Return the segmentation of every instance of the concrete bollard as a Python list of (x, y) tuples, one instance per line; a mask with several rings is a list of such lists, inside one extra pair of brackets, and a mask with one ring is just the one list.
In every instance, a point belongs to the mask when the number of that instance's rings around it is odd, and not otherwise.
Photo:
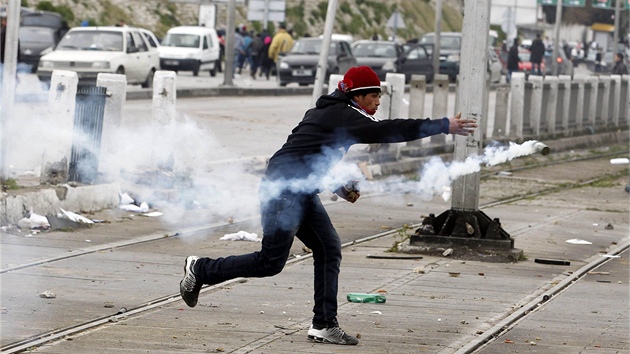
[(519, 138), (523, 138), (524, 112), (525, 88), (525, 74), (520, 72), (514, 72), (512, 76), (510, 84), (510, 115), (507, 135)]
[(328, 90), (330, 94), (331, 93), (336, 89), (337, 89), (339, 81), (340, 81), (343, 79), (343, 75), (337, 74), (331, 74), (329, 78), (328, 86)]
[(571, 94), (571, 76), (567, 75), (559, 75), (559, 89), (562, 88), (562, 90), (559, 90), (559, 94), (558, 107), (561, 112), (560, 119), (560, 125), (562, 130), (562, 134), (569, 135), (569, 117)]
[(608, 76), (601, 76), (600, 81), (601, 99), (599, 103), (599, 111), (600, 123), (603, 127), (607, 127), (611, 123), (610, 114), (610, 100), (611, 78)]
[(621, 81), (620, 92), (621, 90), (620, 97), (620, 116), (623, 121), (620, 121), (620, 124), (628, 126), (630, 123), (630, 75), (622, 75)]
[(47, 148), (42, 155), (42, 170), (40, 181), (43, 184), (57, 184), (67, 182), (73, 140), (73, 136), (75, 109), (78, 79), (77, 73), (72, 71), (54, 70), (51, 79), (51, 84), (48, 96), (48, 119), (55, 124), (55, 140), (54, 144), (47, 144)]
[(390, 83), (386, 82), (381, 82), (381, 94), (380, 105), (375, 115), (374, 116), (379, 119), (383, 120), (391, 118), (392, 90)]
[(580, 132), (583, 127), (584, 118), (585, 96), (585, 84), (586, 78), (583, 76), (576, 76), (573, 80), (577, 85), (577, 89), (576, 98), (574, 103), (575, 111), (575, 115), (574, 113), (576, 127)]
[(396, 73), (386, 73), (386, 82), (390, 84), (392, 89), (391, 94), (391, 100), (390, 119), (406, 117), (408, 116), (408, 109), (404, 103), (405, 87), (405, 75)]
[(621, 75), (611, 75), (610, 77), (612, 85), (611, 86), (611, 109), (612, 123), (614, 127), (619, 127), (619, 118), (620, 118), (619, 114), (621, 107), (620, 108), (621, 98)]
[[(431, 118), (436, 119), (444, 117), (448, 115), (448, 106), (449, 84), (449, 80), (447, 75), (439, 74), (434, 76), (433, 85), (433, 106)], [(430, 136), (430, 142), (433, 144), (438, 144), (443, 145), (446, 141), (446, 136), (442, 134)]]
[(161, 70), (156, 72), (154, 76), (153, 93), (152, 105), (153, 121), (162, 125), (167, 125), (176, 119), (176, 73), (173, 71), (163, 71)]
[[(409, 117), (414, 118), (425, 118), (424, 109), (425, 98), (426, 90), (426, 77), (423, 75), (412, 75), (410, 81), (409, 104)], [(413, 141), (407, 143), (408, 146), (422, 146), (422, 141), (420, 138), (419, 140)]]
[(107, 181), (116, 181), (120, 174), (120, 164), (121, 156), (119, 156), (120, 138), (120, 130), (123, 120), (123, 114), (126, 97), (126, 93), (127, 83), (125, 75), (115, 74), (99, 73), (97, 79), (97, 86), (106, 87), (107, 93), (103, 122), (103, 127), (101, 139), (101, 147), (99, 159), (98, 171)]
[(508, 120), (508, 105), (510, 92), (510, 88), (506, 86), (501, 86), (496, 88), (496, 99), (494, 119), (493, 130), (491, 137), (495, 137), (506, 136), (508, 128), (507, 126)]
[(532, 90), (530, 110), (530, 117), (529, 115), (531, 131), (534, 136), (540, 136), (541, 121), (542, 111), (543, 89), (543, 77), (539, 76), (530, 76), (529, 80), (532, 84)]
[(547, 132), (551, 134), (555, 134), (556, 128), (557, 109), (558, 99), (558, 77), (554, 76), (546, 76), (544, 79), (544, 83), (548, 84), (549, 88), (547, 99), (547, 104), (544, 108), (544, 114), (541, 118), (541, 126), (545, 127)]
[(587, 119), (587, 124), (593, 129), (593, 133), (596, 126), (596, 118), (598, 114), (598, 98), (599, 80), (599, 76), (590, 76), (587, 81), (589, 83), (590, 89), (588, 102)]

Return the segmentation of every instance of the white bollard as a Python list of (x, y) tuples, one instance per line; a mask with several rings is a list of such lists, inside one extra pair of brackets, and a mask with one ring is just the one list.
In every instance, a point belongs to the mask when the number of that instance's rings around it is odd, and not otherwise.
[[(425, 118), (424, 112), (424, 108), (426, 89), (426, 77), (423, 75), (412, 75), (410, 82), (409, 103), (409, 107), (408, 116), (411, 118)], [(408, 146), (422, 146), (422, 139), (418, 139), (420, 140), (412, 141), (407, 143)]]
[(391, 100), (390, 119), (401, 118), (408, 116), (408, 109), (403, 101), (405, 93), (405, 75), (397, 73), (386, 73), (386, 82), (390, 84), (392, 89), (391, 94)]
[(561, 86), (564, 90), (558, 93), (558, 103), (562, 109), (562, 116), (560, 117), (561, 121), (562, 133), (565, 135), (569, 135), (569, 113), (570, 109), (571, 89), (571, 76), (567, 75), (559, 75), (559, 87)]
[(599, 103), (600, 111), (600, 116), (602, 127), (607, 127), (611, 121), (609, 116), (610, 110), (609, 111), (610, 99), (610, 94), (611, 78), (608, 76), (601, 76), (600, 79), (601, 86), (600, 89), (602, 90), (601, 95), (602, 99)]
[(619, 123), (626, 125), (630, 124), (630, 75), (622, 75), (621, 79), (620, 112), (620, 117), (625, 120)]
[(543, 88), (543, 77), (539, 76), (533, 76), (533, 75), (529, 77), (529, 80), (532, 84), (531, 106), (530, 109), (530, 125), (532, 132), (535, 137), (540, 135), (541, 120), (542, 110)]
[[(433, 100), (432, 119), (437, 119), (442, 118), (448, 115), (448, 106), (449, 84), (449, 80), (447, 75), (439, 74), (434, 76), (433, 87)], [(446, 136), (442, 134), (430, 136), (430, 142), (433, 144), (438, 144), (443, 145), (446, 141)]]
[(337, 89), (338, 85), (339, 82), (343, 79), (343, 75), (337, 74), (331, 74), (329, 78), (328, 86), (328, 90), (330, 94), (331, 93)]
[(611, 93), (612, 97), (611, 98), (611, 105), (612, 123), (614, 127), (619, 127), (620, 109), (621, 111), (621, 75), (611, 75), (610, 77), (612, 84), (613, 89)]
[(391, 101), (392, 88), (389, 82), (381, 82), (381, 94), (380, 105), (375, 115), (374, 116), (379, 119), (383, 120), (390, 119), (391, 105), (392, 99)]
[(55, 141), (51, 144), (46, 144), (47, 146), (43, 152), (42, 157), (42, 171), (40, 180), (42, 184), (55, 184), (67, 182), (69, 166), (73, 141), (74, 121), (78, 80), (77, 72), (61, 70), (54, 70), (51, 79), (51, 84), (48, 96), (48, 122), (54, 122), (54, 131), (50, 132)]
[(167, 125), (176, 119), (176, 73), (173, 71), (163, 71), (161, 70), (156, 72), (154, 76), (152, 110), (153, 121), (162, 125)]
[(574, 82), (578, 85), (577, 92), (575, 114), (576, 127), (577, 131), (581, 131), (583, 127), (584, 116), (585, 98), (585, 85), (586, 77), (582, 76), (574, 76)]
[(597, 107), (598, 98), (599, 80), (599, 76), (590, 76), (588, 79), (588, 83), (590, 84), (590, 88), (589, 103), (587, 114), (587, 122), (589, 126), (593, 129), (595, 129), (596, 123), (596, 118), (598, 114)]
[(519, 138), (523, 138), (524, 109), (525, 89), (525, 74), (521, 72), (514, 72), (512, 76), (510, 84), (510, 115), (507, 134), (509, 136), (514, 136)]
[(508, 104), (509, 100), (510, 88), (506, 86), (500, 86), (496, 88), (495, 111), (493, 125), (493, 131), (490, 137), (497, 137), (506, 136), (508, 128), (507, 126), (508, 118)]
[(119, 149), (122, 137), (120, 137), (120, 131), (123, 120), (124, 105), (126, 100), (126, 93), (127, 83), (125, 75), (115, 74), (99, 73), (97, 79), (97, 86), (105, 87), (107, 91), (107, 95), (104, 112), (98, 170), (99, 174), (109, 181), (116, 181), (120, 174), (120, 162), (121, 158)]
[(543, 118), (546, 124), (546, 129), (548, 133), (555, 134), (556, 128), (557, 109), (558, 99), (558, 77), (550, 75), (544, 78), (544, 82), (549, 85), (549, 89), (547, 103), (544, 114), (541, 118), (541, 125), (542, 125)]

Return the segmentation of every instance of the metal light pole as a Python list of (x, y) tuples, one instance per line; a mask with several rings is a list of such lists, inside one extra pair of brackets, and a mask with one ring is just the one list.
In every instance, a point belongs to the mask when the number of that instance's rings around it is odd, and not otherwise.
[(7, 17), (6, 38), (4, 58), (3, 74), (1, 86), (1, 105), (0, 148), (0, 177), (3, 182), (9, 178), (8, 163), (9, 136), (8, 131), (9, 123), (13, 115), (13, 107), (15, 96), (18, 48), (18, 35), (20, 16), (20, 0), (10, 0), (7, 9)]
[(615, 54), (614, 53), (618, 52), (617, 45), (619, 41), (620, 23), (621, 6), (620, 5), (622, 0), (616, 0), (615, 9), (614, 27), (613, 38), (613, 55)]
[(560, 40), (560, 28), (562, 17), (562, 0), (557, 0), (556, 9), (556, 15), (554, 31), (554, 42), (552, 60), (552, 74), (557, 77), (558, 74), (558, 63)]
[(227, 17), (225, 49), (225, 61), (226, 67), (224, 71), (224, 79), (223, 86), (233, 86), (234, 62), (234, 44), (235, 40), (234, 36), (235, 26), (235, 4), (236, 0), (229, 0), (228, 5), (227, 13)]
[[(312, 105), (315, 105), (317, 99), (321, 96), (327, 69), (329, 51), (335, 18), (336, 9), (337, 9), (338, 0), (329, 0), (328, 5), (326, 19), (317, 68), (315, 81), (312, 96)], [(331, 90), (334, 88), (328, 88)]]
[(439, 74), (439, 65), (440, 61), (439, 57), (441, 46), (441, 33), (442, 11), (442, 0), (436, 0), (435, 28), (434, 31), (434, 44), (432, 62), (434, 71), (434, 75)]

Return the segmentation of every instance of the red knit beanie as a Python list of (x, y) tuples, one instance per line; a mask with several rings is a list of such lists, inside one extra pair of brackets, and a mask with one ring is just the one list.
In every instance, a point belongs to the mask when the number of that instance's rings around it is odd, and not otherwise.
[(381, 82), (377, 74), (368, 66), (357, 66), (349, 69), (344, 76), (344, 77), (338, 84), (338, 89), (348, 96), (362, 95), (375, 92), (380, 93), (381, 91)]

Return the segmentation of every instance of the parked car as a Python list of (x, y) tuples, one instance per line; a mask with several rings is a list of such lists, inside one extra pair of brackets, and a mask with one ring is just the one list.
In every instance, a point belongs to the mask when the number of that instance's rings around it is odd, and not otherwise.
[(405, 75), (405, 83), (409, 83), (412, 75), (424, 75), (428, 84), (433, 81), (434, 74), (431, 51), (432, 53), (432, 45), (414, 44), (409, 43), (406, 50), (400, 57), (397, 72)]
[[(558, 63), (558, 75), (568, 75), (573, 76), (574, 71), (574, 67), (572, 62), (566, 55), (565, 51), (561, 48), (559, 48), (557, 61)], [(553, 74), (553, 64), (552, 60), (553, 54), (553, 48), (548, 48), (545, 52), (543, 59), (546, 69), (546, 74)]]
[[(440, 55), (439, 73), (442, 74), (448, 75), (450, 81), (454, 82), (456, 79), (459, 72), (461, 45), (462, 34), (458, 32), (440, 32), (440, 48), (439, 57)], [(420, 40), (419, 44), (435, 44), (435, 33), (426, 33)]]
[(192, 71), (194, 76), (198, 76), (199, 71), (209, 71), (210, 76), (215, 76), (217, 71), (216, 63), (219, 58), (220, 52), (220, 48), (219, 41), (216, 30), (212, 28), (197, 26), (179, 26), (168, 30), (158, 50), (160, 58), (160, 65), (162, 70), (185, 71)]
[(20, 61), (26, 64), (30, 67), (31, 72), (35, 73), (42, 55), (52, 52), (57, 44), (69, 29), (67, 24), (58, 13), (46, 11), (37, 11), (35, 12), (27, 12), (21, 15), (18, 35), (20, 47)]
[(399, 58), (403, 53), (403, 47), (395, 42), (387, 41), (359, 40), (352, 44), (352, 51), (357, 61), (357, 65), (363, 65), (371, 67), (383, 82), (387, 73), (393, 73), (398, 71), (399, 62)]
[(80, 82), (90, 83), (95, 82), (99, 73), (106, 73), (125, 74), (129, 84), (139, 84), (143, 87), (152, 87), (154, 72), (159, 69), (159, 56), (157, 50), (149, 45), (145, 38), (137, 28), (127, 27), (104, 26), (106, 27), (76, 27), (69, 30), (59, 43), (54, 51), (41, 57), (36, 74), (41, 82), (50, 82), (53, 70), (66, 70), (75, 71), (78, 75)]
[(502, 64), (500, 60), (493, 47), (488, 47), (488, 62), (487, 71), (490, 82), (495, 83), (500, 82), (502, 74)]
[[(280, 56), (277, 65), (277, 78), (280, 86), (285, 86), (290, 83), (296, 82), (301, 86), (305, 86), (314, 83), (321, 49), (322, 39), (318, 38), (303, 38), (296, 41), (290, 51)], [(349, 68), (357, 65), (357, 61), (353, 54), (351, 47), (345, 40), (336, 40), (331, 40), (329, 51), (325, 80), (327, 81), (331, 74), (344, 74)]]
[[(519, 71), (525, 72), (527, 74), (531, 73), (532, 65), (530, 58), (531, 53), (530, 50), (523, 48), (519, 48), (519, 52), (518, 55), (521, 61), (519, 63)], [(541, 72), (543, 73), (547, 73), (546, 66), (544, 59), (541, 63)]]

